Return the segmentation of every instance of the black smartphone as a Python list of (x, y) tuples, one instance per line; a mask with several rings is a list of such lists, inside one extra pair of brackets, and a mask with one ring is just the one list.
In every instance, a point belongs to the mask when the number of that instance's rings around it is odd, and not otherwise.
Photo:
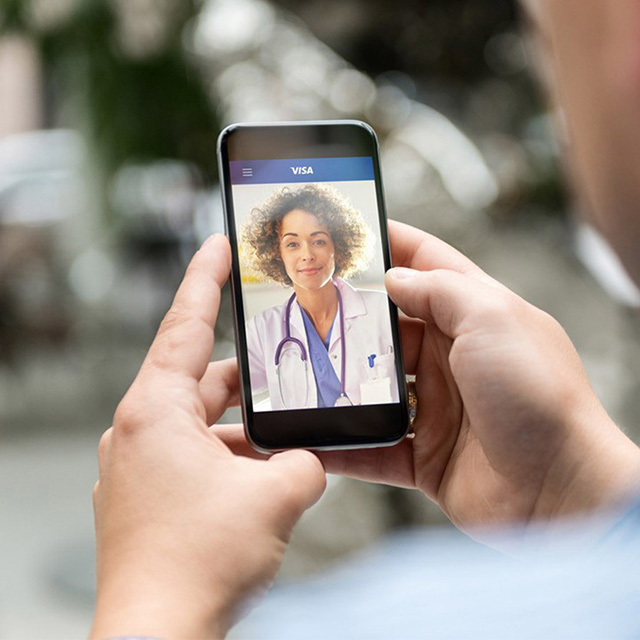
[(248, 440), (259, 450), (270, 451), (297, 448), (326, 449), (392, 445), (405, 437), (409, 422), (405, 377), (399, 337), (397, 311), (384, 289), (384, 274), (391, 264), (377, 140), (372, 128), (360, 121), (322, 121), (266, 124), (237, 124), (227, 127), (219, 136), (218, 151), (227, 229), (233, 254), (231, 278), (244, 423)]

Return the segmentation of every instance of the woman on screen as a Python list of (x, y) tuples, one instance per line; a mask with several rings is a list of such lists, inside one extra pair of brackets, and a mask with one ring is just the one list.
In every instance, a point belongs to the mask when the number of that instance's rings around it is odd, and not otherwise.
[(370, 262), (373, 235), (363, 218), (335, 189), (325, 186), (307, 185), (294, 191), (287, 188), (277, 190), (263, 206), (253, 209), (243, 230), (244, 272), (251, 272), (263, 281), (277, 282), (294, 290), (286, 303), (269, 308), (248, 320), (247, 329), (250, 373), (254, 410), (294, 409), (398, 402), (392, 337), (387, 294), (383, 291), (357, 290), (343, 280), (365, 270)]

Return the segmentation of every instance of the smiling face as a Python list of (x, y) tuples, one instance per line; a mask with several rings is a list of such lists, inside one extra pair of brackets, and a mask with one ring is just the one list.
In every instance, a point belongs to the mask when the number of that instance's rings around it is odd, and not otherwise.
[(320, 289), (331, 280), (335, 271), (335, 249), (333, 241), (326, 226), (320, 223), (316, 216), (303, 210), (295, 209), (285, 215), (281, 222), (279, 235), (280, 253), (287, 274), (295, 286), (313, 290)]

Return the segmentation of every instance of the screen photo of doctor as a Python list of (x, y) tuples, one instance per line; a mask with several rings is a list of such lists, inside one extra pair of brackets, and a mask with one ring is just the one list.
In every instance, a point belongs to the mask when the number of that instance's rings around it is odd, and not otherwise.
[[(393, 344), (387, 294), (383, 290), (356, 289), (344, 280), (367, 270), (373, 254), (375, 235), (361, 214), (333, 186), (308, 184), (296, 189), (278, 188), (263, 205), (252, 210), (242, 230), (242, 253), (243, 271), (251, 273), (261, 281), (278, 283), (294, 290), (285, 303), (265, 309), (247, 321), (247, 338), (251, 385), (255, 410), (275, 410), (391, 403), (398, 401)], [(268, 400), (257, 403), (266, 394)]]

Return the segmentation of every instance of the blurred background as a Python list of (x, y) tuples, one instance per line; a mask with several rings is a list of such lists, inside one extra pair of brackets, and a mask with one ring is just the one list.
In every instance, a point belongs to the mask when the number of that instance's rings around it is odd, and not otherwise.
[[(544, 75), (544, 61), (524, 29), (513, 0), (0, 0), (0, 539), (0, 639), (85, 637), (91, 618), (94, 591), (91, 492), (97, 473), (95, 450), (119, 400), (131, 382), (191, 255), (207, 234), (224, 229), (215, 156), (215, 140), (222, 126), (235, 121), (359, 118), (368, 121), (379, 133), (390, 216), (430, 231), (467, 253), (491, 274), (560, 320), (578, 347), (599, 396), (616, 421), (637, 440), (634, 422), (640, 408), (639, 296), (597, 234), (575, 220), (578, 207), (562, 186), (560, 151), (564, 143), (558, 117), (546, 105), (534, 79), (535, 68)], [(400, 528), (447, 525), (436, 508), (409, 492), (333, 478), (324, 499), (304, 517), (279, 578), (288, 582), (327, 568)], [(216, 358), (233, 355), (233, 330), (228, 292), (217, 331)], [(238, 410), (229, 410), (223, 420), (239, 421)]]

